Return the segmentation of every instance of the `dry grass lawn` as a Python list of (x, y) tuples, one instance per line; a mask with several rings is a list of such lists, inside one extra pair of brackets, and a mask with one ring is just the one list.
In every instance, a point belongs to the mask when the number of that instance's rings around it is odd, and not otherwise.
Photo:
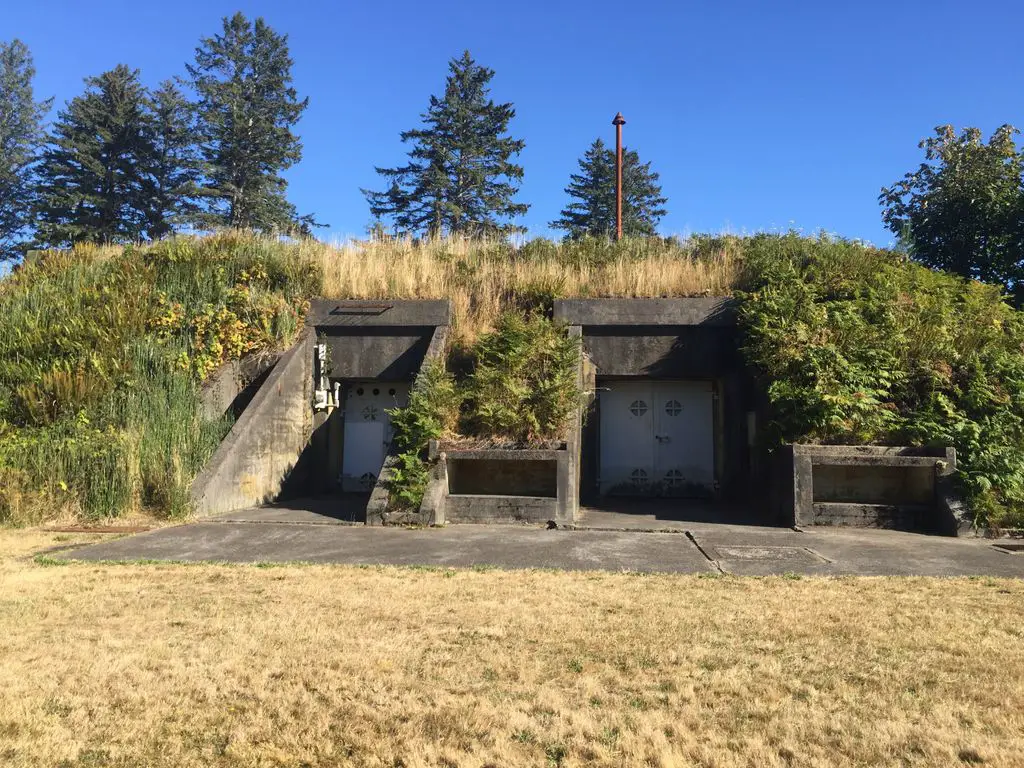
[(44, 564), (30, 555), (73, 538), (39, 531), (0, 531), (0, 764), (14, 766), (474, 766), (543, 765), (760, 766), (1024, 764), (1024, 582), (1007, 580), (706, 578), (598, 573), (435, 571), (390, 568)]

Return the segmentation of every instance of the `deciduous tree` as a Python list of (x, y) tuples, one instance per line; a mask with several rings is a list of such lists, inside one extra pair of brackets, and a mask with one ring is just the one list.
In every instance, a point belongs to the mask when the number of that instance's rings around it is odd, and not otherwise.
[(951, 125), (935, 128), (935, 135), (918, 144), (925, 150), (925, 162), (889, 188), (883, 188), (879, 200), (884, 209), (883, 219), (890, 230), (903, 240), (913, 258), (930, 267), (949, 271), (966, 277), (1004, 285), (1020, 294), (1024, 267), (1021, 233), (1022, 193), (1022, 161), (1015, 144), (1016, 129), (1009, 125), (1000, 126), (986, 144), (977, 128), (966, 128), (958, 136)]

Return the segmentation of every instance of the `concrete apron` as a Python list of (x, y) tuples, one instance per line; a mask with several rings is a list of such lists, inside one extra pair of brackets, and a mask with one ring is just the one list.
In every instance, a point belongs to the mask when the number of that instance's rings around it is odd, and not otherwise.
[(92, 561), (162, 560), (243, 563), (277, 562), (449, 567), (548, 568), (556, 569), (744, 575), (880, 575), (947, 576), (980, 575), (1024, 578), (1024, 554), (998, 549), (998, 542), (942, 537), (892, 531), (831, 529), (802, 532), (790, 529), (694, 522), (671, 533), (628, 531), (547, 529), (539, 526), (469, 525), (412, 529), (322, 524), (308, 509), (289, 516), (284, 509), (254, 510), (243, 523), (231, 516), (159, 530), (63, 552), (68, 559)]

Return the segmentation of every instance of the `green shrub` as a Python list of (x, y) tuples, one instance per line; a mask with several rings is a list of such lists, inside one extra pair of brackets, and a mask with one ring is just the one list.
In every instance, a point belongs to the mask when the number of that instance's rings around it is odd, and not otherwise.
[(442, 360), (435, 359), (426, 361), (418, 374), (411, 390), (407, 407), (389, 410), (396, 447), (403, 452), (421, 452), (427, 448), (429, 440), (439, 438), (455, 429), (462, 400), (462, 394)]
[(955, 446), (958, 455), (959, 481), (981, 524), (1003, 525), (1024, 523), (1024, 316), (1005, 303), (997, 287), (970, 282), (916, 265), (898, 254), (836, 239), (762, 235), (750, 239), (744, 247), (749, 290), (740, 294), (745, 357), (761, 374), (773, 411), (768, 440)]
[(429, 467), (425, 460), (429, 441), (440, 438), (454, 429), (458, 419), (462, 396), (453, 377), (447, 370), (443, 361), (434, 359), (426, 362), (418, 374), (410, 393), (409, 401), (406, 407), (389, 410), (395, 443), (398, 453), (387, 484), (391, 503), (400, 509), (414, 509), (419, 507), (428, 483)]
[(302, 255), (300, 246), (237, 232), (203, 238), (174, 238), (144, 247), (104, 248), (85, 246), (66, 251), (33, 254), (18, 271), (0, 282), (0, 452), (0, 521), (28, 522), (69, 510), (90, 518), (114, 516), (141, 507), (160, 515), (179, 515), (187, 511), (190, 484), (231, 425), (227, 420), (204, 420), (199, 407), (199, 382), (220, 364), (249, 352), (289, 345), (301, 327), (310, 298), (321, 290), (322, 274), (315, 261)]
[(579, 403), (578, 369), (580, 350), (580, 339), (567, 335), (564, 328), (536, 312), (526, 316), (508, 311), (500, 317), (493, 332), (483, 335), (474, 347), (475, 367), (467, 383), (468, 412), (465, 421), (468, 434), (511, 440), (522, 444), (563, 438), (568, 418)]

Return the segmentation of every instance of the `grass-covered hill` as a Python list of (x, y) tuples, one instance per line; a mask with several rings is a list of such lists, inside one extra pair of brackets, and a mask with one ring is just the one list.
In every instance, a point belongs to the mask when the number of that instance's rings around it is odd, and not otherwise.
[(466, 348), (495, 327), (504, 310), (526, 310), (566, 296), (678, 296), (734, 294), (741, 298), (746, 357), (763, 382), (776, 415), (766, 440), (953, 444), (959, 450), (964, 491), (983, 520), (1004, 525), (1024, 520), (1024, 326), (1021, 314), (1003, 302), (998, 290), (924, 269), (898, 254), (833, 239), (782, 235), (553, 243), (539, 239), (519, 246), (498, 242), (442, 241), (424, 244), (393, 240), (334, 248), (314, 241), (284, 242), (238, 232), (123, 248), (86, 248), (36, 255), (0, 285), (0, 520), (23, 522), (64, 514), (101, 518), (140, 511), (169, 515), (186, 513), (189, 484), (230, 425), (226, 421), (204, 422), (197, 400), (201, 383), (218, 365), (248, 353), (287, 346), (301, 327), (308, 298), (449, 298), (453, 301), (456, 347)]

